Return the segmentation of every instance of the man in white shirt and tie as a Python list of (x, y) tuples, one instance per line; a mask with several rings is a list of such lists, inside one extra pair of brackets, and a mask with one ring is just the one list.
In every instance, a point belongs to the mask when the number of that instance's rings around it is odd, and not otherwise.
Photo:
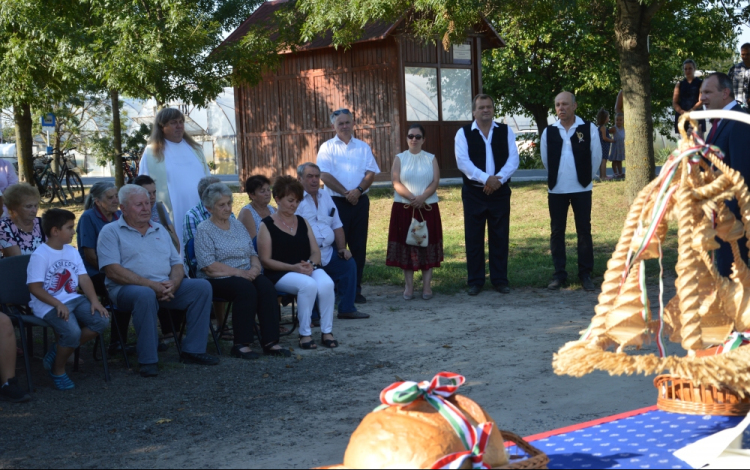
[(462, 198), (464, 209), (465, 241), (466, 248), (469, 295), (479, 295), (485, 283), (485, 226), (488, 231), (490, 280), (497, 291), (506, 294), (510, 292), (507, 270), (509, 243), (509, 223), (511, 190), (508, 184), (512, 175), (519, 167), (519, 156), (514, 134), (508, 126), (494, 122), (495, 109), (493, 100), (489, 95), (479, 94), (473, 99), (472, 110), (475, 121), (471, 124), (459, 129), (455, 137), (455, 152), (458, 168), (463, 174)]
[(557, 290), (567, 282), (565, 237), (568, 209), (572, 205), (577, 234), (579, 278), (585, 291), (594, 291), (595, 287), (591, 279), (594, 263), (593, 244), (591, 232), (591, 220), (593, 180), (601, 163), (602, 151), (597, 127), (575, 115), (577, 107), (575, 96), (568, 92), (561, 92), (555, 99), (555, 108), (559, 121), (545, 129), (541, 138), (541, 157), (544, 165), (548, 172), (548, 202), (551, 221), (550, 247), (555, 270), (554, 277), (547, 287), (551, 290)]
[(357, 266), (357, 289), (355, 303), (361, 304), (367, 301), (361, 293), (361, 286), (366, 255), (370, 203), (367, 194), (376, 174), (380, 171), (369, 145), (353, 136), (353, 114), (347, 109), (342, 108), (333, 112), (330, 117), (337, 135), (322, 144), (319, 150), (316, 162), (321, 172), (321, 179), (325, 185), (325, 189), (333, 199), (339, 213), (348, 245)]

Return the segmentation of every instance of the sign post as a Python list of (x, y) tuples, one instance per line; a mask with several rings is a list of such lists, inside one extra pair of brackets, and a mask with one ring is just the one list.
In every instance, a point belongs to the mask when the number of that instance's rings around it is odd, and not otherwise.
[(49, 133), (55, 131), (56, 123), (56, 116), (52, 113), (48, 113), (41, 116), (41, 121), (42, 131), (47, 133), (47, 155), (52, 154), (54, 148), (49, 144), (51, 143)]

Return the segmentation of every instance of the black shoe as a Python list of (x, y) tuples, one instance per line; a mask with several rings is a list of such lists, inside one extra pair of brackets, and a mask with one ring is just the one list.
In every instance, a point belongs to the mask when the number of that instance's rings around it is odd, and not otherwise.
[(246, 352), (242, 352), (241, 349), (245, 347), (245, 345), (239, 344), (235, 344), (232, 348), (230, 354), (232, 357), (239, 358), (247, 360), (252, 360), (259, 359), (260, 355), (253, 351)]
[(158, 364), (139, 364), (139, 372), (141, 376), (145, 378), (157, 377), (159, 375), (158, 370)]
[(498, 285), (500, 286), (495, 286), (495, 290), (500, 293), (505, 294), (510, 294), (511, 292), (511, 290), (509, 286), (505, 285)]
[(264, 350), (263, 354), (269, 356), (282, 357), (286, 358), (291, 357), (292, 353), (289, 350), (281, 348), (282, 349), (274, 349)]
[[(122, 348), (120, 342), (114, 342), (109, 345), (108, 351), (108, 356), (113, 356), (117, 354), (122, 354)], [(136, 354), (136, 346), (126, 345), (125, 349), (125, 353), (131, 356)]]
[(565, 281), (556, 278), (552, 278), (554, 279), (548, 284), (547, 288), (550, 290), (559, 290), (565, 283)]
[(596, 287), (588, 275), (586, 276), (582, 276), (581, 278), (581, 282), (584, 290), (589, 291), (587, 292), (592, 292), (596, 290)]
[(343, 313), (339, 313), (336, 318), (343, 319), (366, 319), (370, 317), (370, 315), (359, 311), (353, 311), (355, 312)]
[(205, 353), (194, 353), (182, 352), (180, 362), (184, 363), (202, 365), (219, 365), (219, 358)]
[(365, 297), (361, 294), (357, 294), (355, 298), (355, 299), (354, 303), (359, 304), (365, 304), (367, 301)]
[(472, 296), (476, 296), (477, 295), (481, 292), (483, 287), (478, 285), (471, 285), (468, 291), (468, 295)]
[(0, 389), (0, 400), (9, 401), (15, 403), (21, 403), (31, 401), (31, 395), (19, 387), (17, 378), (14, 377), (8, 380), (7, 385), (3, 385)]

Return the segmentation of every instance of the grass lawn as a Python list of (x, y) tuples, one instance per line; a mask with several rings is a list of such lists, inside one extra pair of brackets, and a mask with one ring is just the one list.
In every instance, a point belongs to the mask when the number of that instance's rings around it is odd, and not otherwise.
[[(554, 273), (549, 247), (549, 216), (545, 181), (529, 183), (514, 183), (511, 204), (510, 246), (509, 257), (509, 276), (511, 287), (545, 287)], [(463, 211), (460, 186), (439, 188), (440, 204), (444, 234), (444, 260), (440, 268), (435, 269), (433, 283), (435, 290), (442, 293), (455, 293), (465, 288), (466, 277)], [(594, 282), (600, 281), (620, 235), (629, 206), (624, 195), (625, 181), (594, 183), (592, 221), (592, 229), (595, 259)], [(385, 266), (389, 220), (392, 201), (392, 190), (376, 189), (370, 192), (371, 205), (367, 263), (365, 271), (365, 283), (399, 285), (404, 281), (401, 269)], [(571, 285), (580, 287), (577, 276), (576, 238), (572, 210), (569, 211), (566, 240), (568, 259), (567, 269)], [(671, 222), (668, 238), (664, 248), (664, 263), (665, 275), (673, 277), (676, 260), (676, 226)], [(248, 201), (247, 195), (236, 192), (234, 203), (235, 215)], [(647, 275), (653, 280), (658, 276), (659, 268), (656, 259), (647, 263)], [(82, 206), (68, 206), (78, 216), (83, 210)], [(46, 207), (40, 208), (40, 215)]]

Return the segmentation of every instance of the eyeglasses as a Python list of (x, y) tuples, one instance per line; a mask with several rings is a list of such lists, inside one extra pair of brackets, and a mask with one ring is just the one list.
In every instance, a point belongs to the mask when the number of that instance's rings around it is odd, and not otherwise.
[(419, 135), (408, 134), (407, 137), (410, 140), (420, 140), (424, 137), (423, 136), (418, 134)]
[(335, 116), (339, 116), (341, 114), (351, 114), (350, 110), (346, 109), (347, 108), (343, 108), (338, 110), (337, 110), (332, 113), (334, 117)]

